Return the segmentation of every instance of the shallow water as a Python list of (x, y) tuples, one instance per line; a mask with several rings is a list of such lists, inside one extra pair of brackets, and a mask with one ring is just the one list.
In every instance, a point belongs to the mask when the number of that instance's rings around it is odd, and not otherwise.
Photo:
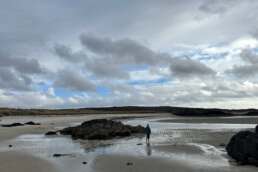
[[(114, 139), (110, 141), (73, 141), (70, 137), (62, 136), (46, 136), (42, 134), (30, 134), (22, 135), (14, 139), (0, 143), (0, 151), (6, 151), (11, 149), (5, 145), (12, 144), (13, 146), (12, 150), (14, 150), (29, 153), (51, 161), (56, 164), (60, 171), (69, 172), (94, 171), (94, 160), (98, 155), (115, 154), (122, 154), (146, 157), (151, 156), (174, 160), (179, 160), (183, 162), (194, 166), (197, 165), (209, 168), (223, 167), (228, 168), (232, 166), (228, 161), (224, 148), (213, 145), (213, 135), (221, 135), (224, 137), (225, 133), (232, 134), (242, 129), (249, 129), (254, 127), (256, 125), (250, 124), (210, 124), (204, 123), (194, 124), (184, 123), (158, 122), (156, 121), (164, 118), (138, 118), (136, 119), (132, 119), (122, 120), (122, 122), (132, 125), (145, 125), (149, 123), (152, 129), (151, 141), (151, 145), (147, 146), (144, 137), (133, 137), (122, 139)], [(164, 145), (179, 144), (193, 146), (197, 149), (201, 150), (202, 154), (192, 154), (184, 151), (180, 152), (162, 151), (154, 147), (156, 147)], [(69, 154), (69, 156), (61, 157), (57, 158), (53, 157), (53, 153), (65, 154)], [(44, 117), (40, 117), (40, 119), (35, 118), (34, 121), (45, 121)], [(78, 122), (73, 121), (68, 125), (74, 125)], [(86, 165), (82, 164), (83, 160), (89, 163)], [(28, 119), (24, 119), (25, 123)], [(209, 143), (210, 140), (212, 144)]]

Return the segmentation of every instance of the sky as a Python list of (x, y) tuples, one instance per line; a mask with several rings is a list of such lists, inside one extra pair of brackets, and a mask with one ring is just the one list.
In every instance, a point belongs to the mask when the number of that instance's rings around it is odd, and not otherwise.
[(258, 108), (258, 0), (252, 0), (132, 0), (128, 1), (114, 0), (21, 0), (0, 0), (0, 107), (31, 108), (73, 108), (111, 106), (178, 106), (216, 108)]

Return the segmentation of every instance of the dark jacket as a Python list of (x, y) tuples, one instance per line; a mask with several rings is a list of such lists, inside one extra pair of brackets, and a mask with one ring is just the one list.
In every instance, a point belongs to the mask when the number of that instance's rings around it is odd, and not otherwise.
[(149, 126), (146, 126), (145, 131), (146, 134), (149, 135), (151, 134), (151, 130)]

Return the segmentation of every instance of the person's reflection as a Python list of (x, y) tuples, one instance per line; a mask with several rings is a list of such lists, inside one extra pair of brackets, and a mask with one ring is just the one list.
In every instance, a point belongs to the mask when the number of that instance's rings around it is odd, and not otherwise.
[(147, 143), (146, 146), (146, 150), (147, 156), (151, 156), (152, 155), (152, 151), (150, 143)]

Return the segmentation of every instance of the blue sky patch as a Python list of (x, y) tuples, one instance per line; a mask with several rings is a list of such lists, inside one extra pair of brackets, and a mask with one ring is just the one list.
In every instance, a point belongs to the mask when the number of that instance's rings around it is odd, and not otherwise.
[(150, 80), (134, 80), (127, 82), (131, 85), (144, 85), (159, 84), (163, 84), (168, 82), (170, 80), (166, 78), (158, 78), (160, 79)]
[(106, 96), (110, 95), (111, 91), (109, 88), (102, 86), (98, 86), (96, 89), (97, 93), (101, 95), (102, 96)]

